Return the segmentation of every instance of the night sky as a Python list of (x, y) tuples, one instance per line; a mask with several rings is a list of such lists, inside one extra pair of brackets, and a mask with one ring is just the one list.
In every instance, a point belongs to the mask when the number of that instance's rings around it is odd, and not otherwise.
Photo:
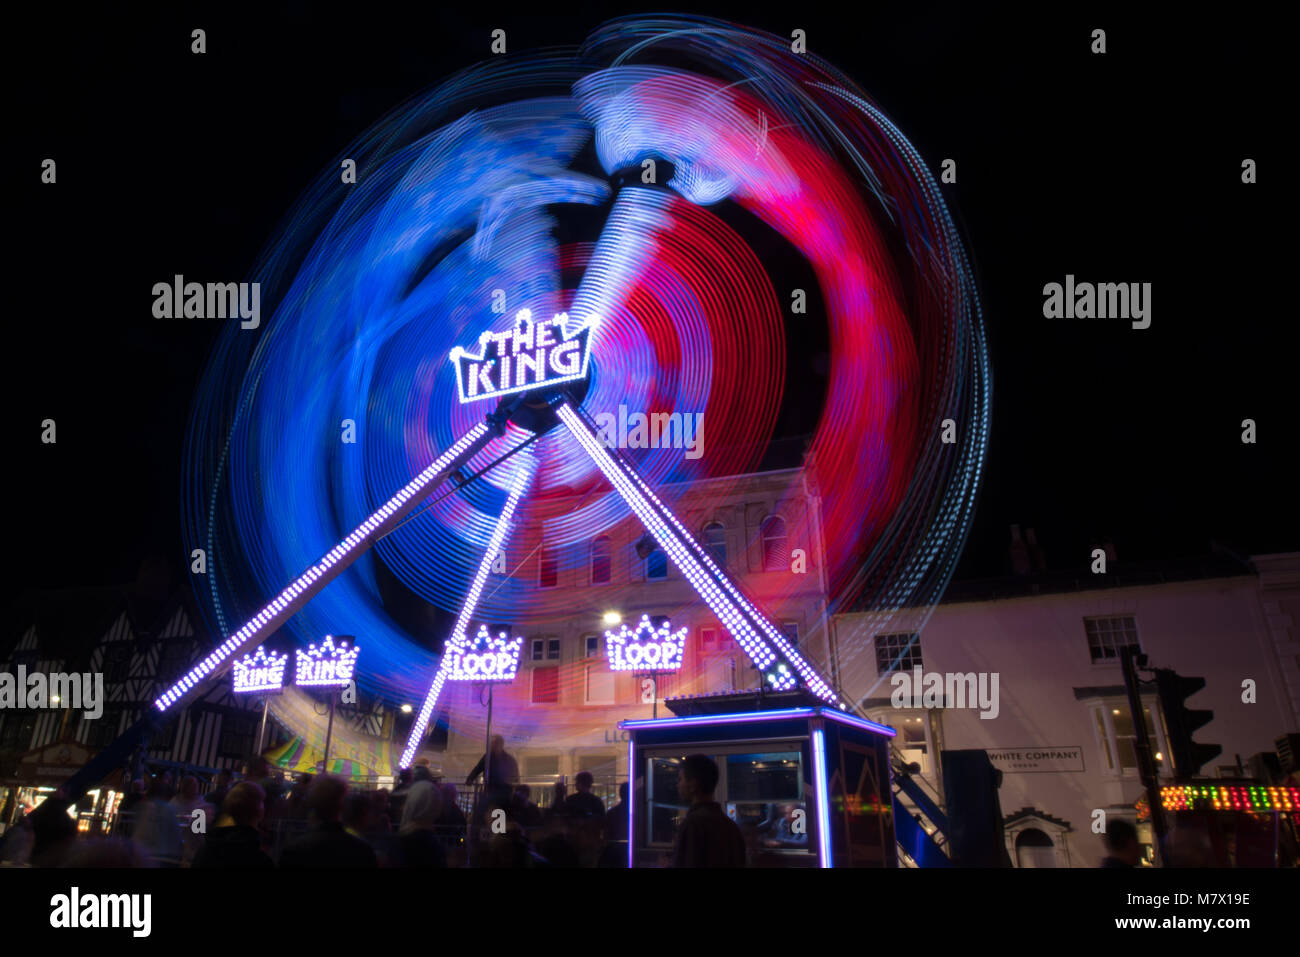
[[(806, 29), (810, 47), (856, 80), (912, 140), (936, 173), (944, 156), (958, 160), (958, 183), (943, 187), (976, 269), (995, 374), (988, 469), (959, 577), (1003, 574), (1010, 523), (1036, 527), (1051, 567), (1083, 566), (1094, 543), (1111, 538), (1122, 562), (1203, 554), (1213, 539), (1243, 554), (1300, 549), (1291, 465), (1297, 448), (1294, 307), (1280, 307), (1289, 175), (1278, 141), (1294, 110), (1281, 104), (1281, 28), (1258, 13), (1150, 23), (1090, 3), (1068, 14), (981, 12), (942, 5), (845, 17), (790, 3), (782, 7), (724, 5), (693, 9), (777, 32)], [(13, 540), (6, 592), (128, 582), (145, 556), (164, 555), (183, 574), (189, 547), (180, 540), (180, 463), (190, 402), (219, 322), (154, 320), (151, 286), (178, 273), (202, 281), (247, 279), (259, 253), (302, 190), (345, 146), (393, 107), (488, 53), (490, 30), (505, 28), (512, 48), (578, 43), (598, 22), (635, 7), (570, 12), (492, 4), (418, 15), (369, 3), (335, 15), (267, 3), (255, 13), (76, 15), (45, 5), (9, 13), (10, 115), (4, 159), (10, 206), (5, 416), (10, 428), (7, 490)], [(1134, 331), (1126, 321), (1048, 320), (1042, 316), (1042, 286), (1071, 272), (1081, 281), (1153, 283), (1152, 327)], [(1109, 53), (1088, 52), (1093, 27), (1107, 29)], [(208, 54), (189, 53), (194, 26), (208, 30)], [(58, 161), (58, 185), (39, 183), (43, 158)], [(1240, 443), (1241, 419), (1258, 421), (1258, 445)], [(1259, 162), (1259, 184), (1241, 184), (1241, 160)], [(39, 442), (44, 418), (58, 421), (57, 445)], [(816, 354), (792, 354), (792, 365), (818, 363)]]

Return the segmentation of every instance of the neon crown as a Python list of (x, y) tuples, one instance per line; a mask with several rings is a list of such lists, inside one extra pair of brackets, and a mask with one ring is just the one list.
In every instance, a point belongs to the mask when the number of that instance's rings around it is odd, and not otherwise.
[(511, 639), (502, 631), (496, 638), (489, 635), (486, 625), (482, 625), (474, 639), (466, 642), (455, 642), (450, 651), (452, 659), (448, 680), (457, 681), (512, 681), (517, 673), (523, 639), (519, 637)]
[(356, 660), (359, 654), (359, 646), (349, 648), (346, 641), (342, 640), (336, 646), (332, 635), (327, 635), (321, 645), (310, 644), (307, 652), (296, 649), (296, 685), (333, 685), (346, 684), (352, 680)]
[(616, 671), (673, 671), (681, 669), (687, 629), (683, 627), (673, 634), (667, 621), (656, 630), (648, 615), (643, 615), (634, 633), (624, 623), (618, 633), (606, 631), (606, 650), (610, 669)]
[(242, 659), (233, 663), (233, 691), (238, 692), (248, 692), (280, 689), (283, 685), (288, 655), (277, 656), (273, 651), (269, 656), (264, 647), (259, 645), (254, 656), (245, 654)]
[(565, 334), (569, 319), (567, 312), (558, 314), (550, 321), (534, 323), (530, 309), (522, 309), (516, 315), (515, 330), (497, 333), (485, 332), (480, 335), (478, 355), (456, 346), (449, 355), (455, 365), (461, 402), (465, 403), (582, 379), (587, 375), (591, 321), (585, 322), (570, 334)]

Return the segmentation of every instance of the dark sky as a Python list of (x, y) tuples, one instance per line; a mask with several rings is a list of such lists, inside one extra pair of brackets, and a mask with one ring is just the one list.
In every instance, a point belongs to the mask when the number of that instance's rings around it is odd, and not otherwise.
[[(1213, 538), (1245, 553), (1300, 548), (1291, 465), (1297, 445), (1294, 308), (1280, 308), (1289, 196), (1279, 136), (1293, 110), (1281, 103), (1280, 27), (1255, 9), (1242, 17), (1148, 22), (1089, 3), (1072, 12), (1031, 14), (909, 4), (849, 21), (845, 14), (733, 4), (696, 9), (785, 34), (803, 27), (812, 48), (861, 83), (936, 169), (944, 156), (958, 159), (958, 183), (944, 188), (977, 270), (994, 367), (994, 417), (987, 475), (961, 577), (1004, 572), (1008, 524), (1035, 525), (1052, 566), (1082, 565), (1092, 544), (1109, 536), (1123, 561), (1201, 553)], [(296, 197), (339, 150), (395, 105), (486, 54), (489, 31), (505, 27), (513, 48), (577, 43), (598, 22), (632, 7), (570, 13), (497, 4), (420, 14), (370, 3), (329, 15), (268, 3), (249, 13), (66, 15), (53, 7), (25, 6), (9, 31), (11, 110), (4, 160), (9, 199), (8, 372), (4, 380), (13, 563), (5, 591), (126, 582), (146, 555), (163, 554), (184, 569), (180, 529), (180, 465), (187, 414), (216, 323), (153, 320), (151, 285), (176, 273), (203, 279), (243, 279)], [(1050, 321), (1042, 317), (1042, 286), (1070, 272), (1081, 280), (1153, 283), (1153, 327), (1134, 331), (1124, 322)], [(39, 163), (48, 155), (58, 159), (58, 186), (39, 184)], [(1257, 419), (1260, 444), (1243, 447), (1238, 435), (1243, 417)], [(1107, 28), (1110, 53), (1089, 54), (1089, 32)], [(205, 57), (188, 52), (193, 27), (209, 31)], [(1240, 184), (1244, 157), (1259, 161), (1259, 184)], [(58, 445), (40, 444), (40, 421), (58, 421)]]

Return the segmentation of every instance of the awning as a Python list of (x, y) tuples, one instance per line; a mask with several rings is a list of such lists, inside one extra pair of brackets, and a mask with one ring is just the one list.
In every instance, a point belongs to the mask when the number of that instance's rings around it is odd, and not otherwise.
[[(388, 776), (394, 773), (393, 769), (396, 764), (390, 741), (376, 739), (372, 743), (345, 745), (342, 749), (331, 746), (328, 773), (355, 780), (362, 780), (377, 776)], [(267, 752), (265, 756), (272, 765), (293, 773), (315, 773), (323, 756), (322, 751), (308, 744), (302, 736), (295, 736), (290, 741)]]

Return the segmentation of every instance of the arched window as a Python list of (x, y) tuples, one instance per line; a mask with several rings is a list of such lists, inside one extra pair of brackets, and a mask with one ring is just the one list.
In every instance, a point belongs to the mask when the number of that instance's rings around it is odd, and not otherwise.
[(787, 541), (786, 523), (781, 517), (773, 515), (765, 518), (760, 527), (762, 551), (762, 566), (764, 571), (783, 571), (789, 569), (789, 551)]
[(1054, 844), (1049, 836), (1043, 831), (1037, 828), (1026, 828), (1017, 835), (1015, 843), (1017, 859), (1017, 866), (1024, 868), (1056, 867), (1056, 856)]
[(704, 546), (707, 552), (714, 562), (721, 569), (725, 569), (727, 564), (727, 552), (725, 530), (723, 524), (716, 522), (711, 522), (705, 526), (703, 530)]
[(593, 585), (610, 583), (611, 577), (611, 542), (609, 537), (603, 535), (596, 538), (591, 544), (591, 581)]

